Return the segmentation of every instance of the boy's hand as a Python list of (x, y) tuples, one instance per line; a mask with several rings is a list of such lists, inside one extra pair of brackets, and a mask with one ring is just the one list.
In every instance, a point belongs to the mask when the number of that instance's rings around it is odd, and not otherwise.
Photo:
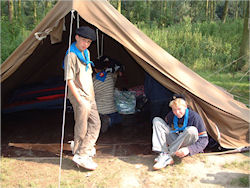
[(177, 152), (176, 150), (175, 155), (181, 158), (182, 158), (188, 155), (189, 153), (189, 149), (186, 147), (182, 147), (184, 148), (180, 148)]

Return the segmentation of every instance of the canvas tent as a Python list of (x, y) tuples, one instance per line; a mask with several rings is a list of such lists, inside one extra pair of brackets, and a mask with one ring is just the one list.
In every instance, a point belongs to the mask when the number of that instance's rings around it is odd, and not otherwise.
[[(89, 25), (104, 34), (103, 45), (104, 54), (117, 59), (126, 66), (127, 78), (126, 83), (128, 87), (143, 83), (143, 71), (147, 71), (150, 74), (163, 85), (176, 93), (181, 93), (186, 95), (189, 105), (202, 116), (210, 135), (220, 143), (220, 145), (226, 148), (233, 148), (249, 145), (248, 137), (249, 135), (249, 109), (242, 104), (235, 100), (228, 94), (199, 76), (160, 47), (139, 30), (105, 0), (92, 1), (76, 0), (71, 1), (59, 1), (29, 36), (11, 55), (1, 66), (1, 74), (2, 106), (6, 102), (9, 95), (15, 88), (25, 83), (34, 83), (53, 76), (61, 76), (63, 80), (62, 62), (69, 43), (71, 15), (74, 14), (75, 18), (73, 21), (73, 34), (77, 24), (77, 12), (80, 17), (79, 22), (80, 25)], [(97, 43), (93, 43), (90, 48), (92, 59), (97, 57)], [(41, 40), (38, 40), (39, 36)]]

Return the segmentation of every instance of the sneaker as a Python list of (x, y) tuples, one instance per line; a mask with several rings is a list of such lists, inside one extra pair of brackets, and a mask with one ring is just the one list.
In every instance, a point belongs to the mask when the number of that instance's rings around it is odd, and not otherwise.
[(98, 165), (93, 161), (91, 157), (87, 156), (80, 156), (77, 154), (75, 154), (73, 158), (73, 161), (78, 165), (88, 170), (94, 170), (96, 169)]
[(73, 155), (74, 153), (73, 154), (74, 145), (74, 141), (68, 141), (69, 145), (70, 143), (70, 147), (71, 149)]
[(93, 147), (89, 155), (89, 157), (94, 157), (96, 155), (96, 151), (95, 147)]
[(161, 156), (162, 155), (163, 155), (162, 151), (154, 160), (155, 163), (159, 161), (159, 159)]
[(164, 153), (160, 153), (160, 155), (154, 160), (158, 160), (157, 161), (153, 167), (154, 170), (158, 170), (163, 168), (167, 166), (168, 165), (170, 165), (174, 163), (173, 158), (168, 154)]
[(159, 161), (160, 155), (158, 155), (154, 160), (155, 163)]
[[(89, 157), (94, 157), (96, 155), (96, 151), (95, 147), (93, 147), (89, 155)], [(68, 141), (69, 145), (70, 143), (70, 147), (71, 149), (73, 155), (74, 153), (73, 154), (74, 145), (74, 141)]]

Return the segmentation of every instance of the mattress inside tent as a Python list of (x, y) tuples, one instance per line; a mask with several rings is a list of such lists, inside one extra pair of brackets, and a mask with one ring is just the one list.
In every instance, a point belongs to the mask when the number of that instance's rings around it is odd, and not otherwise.
[[(5, 113), (9, 113), (28, 110), (39, 109), (62, 109), (63, 107), (65, 91), (65, 82), (60, 78), (51, 78), (41, 82), (28, 85), (24, 85), (16, 89), (9, 98), (7, 104), (3, 107), (2, 112)], [(70, 102), (67, 99), (67, 108), (71, 108)]]

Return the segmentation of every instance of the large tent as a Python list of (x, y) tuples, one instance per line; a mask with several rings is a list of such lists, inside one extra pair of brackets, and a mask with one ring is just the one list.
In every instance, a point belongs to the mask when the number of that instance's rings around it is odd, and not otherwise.
[[(92, 1), (78, 0), (71, 1), (59, 1), (55, 6), (32, 32), (28, 38), (15, 50), (1, 66), (1, 75), (2, 105), (5, 104), (11, 92), (23, 84), (35, 83), (47, 78), (55, 76), (60, 76), (63, 80), (62, 62), (66, 51), (69, 46), (70, 26), (71, 21), (74, 14), (73, 25), (73, 34), (79, 22), (80, 25), (88, 25), (98, 30), (100, 34), (100, 41), (102, 41), (104, 54), (118, 60), (125, 65), (127, 77), (126, 83), (127, 87), (134, 86), (143, 82), (145, 70), (163, 85), (175, 93), (181, 93), (185, 95), (191, 108), (198, 112), (202, 117), (209, 133), (222, 147), (229, 148), (234, 148), (249, 145), (249, 109), (241, 103), (233, 99), (231, 95), (205, 80), (187, 67), (159, 46), (138, 29), (105, 0)], [(99, 43), (95, 43), (90, 48), (92, 60), (98, 56), (97, 48)]]

